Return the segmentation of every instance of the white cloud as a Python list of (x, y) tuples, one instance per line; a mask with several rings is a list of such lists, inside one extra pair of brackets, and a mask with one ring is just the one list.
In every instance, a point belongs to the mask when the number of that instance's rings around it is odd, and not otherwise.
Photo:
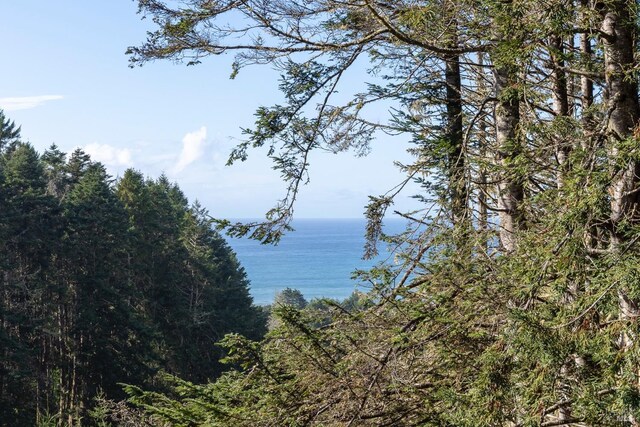
[(43, 96), (20, 97), (0, 98), (0, 108), (1, 108), (7, 111), (13, 111), (34, 108), (40, 106), (46, 102), (50, 101), (63, 99), (63, 96), (59, 95), (41, 95)]
[(92, 160), (98, 161), (108, 166), (132, 166), (132, 158), (131, 151), (126, 148), (122, 149), (105, 144), (92, 143), (82, 147), (85, 152), (91, 156)]
[(207, 131), (206, 127), (202, 126), (198, 131), (187, 133), (182, 140), (183, 144), (183, 147), (177, 162), (173, 169), (173, 173), (178, 173), (184, 170), (188, 166), (203, 156), (204, 152), (204, 148), (206, 143)]

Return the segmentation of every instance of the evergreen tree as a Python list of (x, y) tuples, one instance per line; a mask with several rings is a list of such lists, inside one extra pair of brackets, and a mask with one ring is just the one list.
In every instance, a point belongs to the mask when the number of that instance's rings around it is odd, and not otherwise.
[(289, 306), (293, 307), (297, 309), (302, 309), (306, 307), (308, 303), (300, 291), (296, 289), (286, 288), (281, 291), (277, 293), (274, 299), (274, 306)]
[(41, 159), (44, 167), (44, 172), (47, 182), (47, 193), (61, 199), (65, 194), (68, 189), (68, 170), (66, 160), (66, 154), (60, 151), (56, 145), (52, 144), (48, 150), (44, 152)]
[[(229, 335), (230, 361), (241, 368), (210, 385), (197, 386), (174, 379), (177, 395), (154, 395), (131, 387), (132, 400), (159, 419), (177, 423), (187, 420), (210, 425), (266, 425), (599, 426), (638, 425), (640, 418), (638, 342), (639, 191), (638, 126), (637, 2), (619, 1), (401, 1), (397, 2), (341, 1), (211, 3), (197, 0), (177, 9), (170, 2), (141, 0), (138, 7), (158, 25), (143, 44), (129, 49), (134, 65), (157, 59), (183, 60), (192, 65), (208, 55), (237, 51), (234, 73), (248, 65), (271, 63), (282, 72), (281, 87), (286, 103), (258, 109), (256, 123), (230, 157), (230, 162), (246, 159), (250, 147), (270, 146), (269, 155), (289, 186), (284, 199), (268, 212), (264, 223), (225, 224), (232, 235), (248, 234), (267, 242), (277, 240), (288, 227), (298, 190), (308, 180), (309, 154), (314, 149), (366, 151), (380, 131), (403, 132), (415, 143), (413, 163), (400, 165), (408, 178), (384, 195), (371, 197), (366, 213), (369, 219), (367, 251), (374, 254), (384, 215), (398, 195), (412, 179), (421, 185), (424, 210), (402, 213), (411, 223), (407, 232), (387, 239), (400, 249), (394, 266), (380, 266), (363, 275), (373, 286), (370, 305), (355, 313), (338, 308), (330, 324), (287, 305), (279, 310), (281, 322), (260, 344)], [(343, 76), (366, 54), (370, 61), (370, 85), (347, 101), (333, 106)], [(367, 107), (378, 100), (392, 104), (391, 121), (376, 124), (366, 118)], [(241, 22), (230, 18), (239, 12)]]
[(214, 344), (229, 332), (243, 333), (253, 338), (263, 336), (265, 319), (252, 304), (245, 274), (223, 239), (212, 229), (205, 210), (197, 204), (189, 210), (183, 193), (164, 176), (156, 181), (145, 180), (140, 173), (128, 169), (118, 184), (117, 193), (129, 214), (129, 230), (135, 242), (128, 257), (130, 264), (130, 278), (142, 292), (142, 300), (152, 324), (161, 340), (158, 344), (164, 356), (167, 370), (183, 377), (201, 381), (215, 378), (223, 370), (217, 361), (222, 355)]
[(61, 393), (66, 399), (60, 413), (78, 420), (99, 389), (109, 397), (117, 397), (120, 391), (117, 383), (126, 378), (133, 383), (142, 383), (151, 372), (147, 363), (153, 356), (148, 334), (143, 325), (140, 313), (135, 311), (137, 291), (131, 285), (123, 274), (127, 243), (125, 231), (127, 223), (125, 212), (109, 185), (107, 175), (102, 164), (92, 164), (66, 197), (64, 206), (67, 229), (64, 244), (64, 257), (60, 265), (66, 288), (65, 292), (64, 323), (61, 328), (67, 344), (61, 351)]
[(7, 346), (3, 346), (0, 398), (2, 418), (11, 425), (28, 424), (34, 422), (33, 416), (42, 402), (39, 394), (40, 386), (48, 381), (46, 369), (41, 358), (46, 353), (49, 342), (42, 332), (49, 326), (48, 312), (52, 309), (50, 296), (53, 290), (47, 279), (47, 270), (50, 265), (55, 243), (60, 237), (61, 228), (57, 217), (58, 213), (55, 201), (45, 194), (45, 186), (42, 168), (37, 153), (30, 145), (14, 141), (4, 153), (1, 160), (4, 179), (0, 191), (4, 202), (2, 220), (3, 239), (0, 245), (2, 278), (2, 292), (0, 313), (2, 313), (2, 335)]
[(223, 352), (213, 344), (229, 332), (241, 332), (257, 340), (262, 336), (266, 323), (252, 303), (245, 274), (223, 239), (212, 229), (201, 207), (188, 208), (188, 202), (178, 187), (165, 178), (145, 181), (139, 173), (128, 171), (115, 189), (103, 166), (78, 149), (68, 158), (53, 145), (42, 157), (29, 145), (14, 139), (0, 151), (0, 201), (3, 207), (0, 223), (0, 426), (48, 425), (69, 426), (92, 425), (94, 400), (113, 401), (124, 397), (120, 381), (152, 388), (156, 371), (163, 369), (201, 382), (219, 376), (223, 368), (218, 362)]
[(9, 119), (5, 116), (4, 111), (0, 109), (0, 151), (9, 145), (20, 140), (20, 135), (21, 127), (16, 127), (15, 122)]

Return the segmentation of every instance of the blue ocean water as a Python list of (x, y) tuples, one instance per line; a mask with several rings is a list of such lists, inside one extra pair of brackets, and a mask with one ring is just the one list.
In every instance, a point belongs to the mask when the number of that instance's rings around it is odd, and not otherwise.
[[(380, 261), (389, 258), (389, 254), (381, 243), (379, 258), (368, 261), (362, 260), (366, 221), (362, 219), (296, 219), (293, 224), (295, 231), (287, 233), (277, 246), (263, 245), (256, 241), (248, 239), (227, 239), (245, 270), (251, 283), (250, 290), (256, 304), (271, 304), (277, 292), (288, 287), (300, 290), (307, 300), (319, 297), (342, 299), (346, 298), (356, 289), (367, 291), (362, 287), (357, 287), (357, 282), (351, 279), (353, 270), (371, 267)], [(395, 233), (402, 231), (405, 225), (404, 220), (385, 220), (385, 233)]]

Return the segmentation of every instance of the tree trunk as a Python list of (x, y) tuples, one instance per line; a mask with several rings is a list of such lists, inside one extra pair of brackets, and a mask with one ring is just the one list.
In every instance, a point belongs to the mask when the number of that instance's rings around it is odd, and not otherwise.
[(497, 201), (499, 217), (499, 236), (502, 249), (507, 253), (516, 250), (516, 233), (525, 226), (522, 204), (524, 197), (524, 186), (523, 171), (519, 170), (518, 159), (522, 152), (522, 142), (519, 134), (521, 89), (519, 83), (520, 63), (511, 45), (522, 42), (517, 38), (518, 16), (511, 1), (500, 4), (493, 17), (495, 30), (494, 37), (497, 43), (490, 55), (493, 65), (495, 96), (497, 100), (495, 106), (495, 160), (497, 168)]
[[(461, 88), (460, 58), (456, 53), (445, 57), (446, 104), (447, 123), (446, 134), (450, 148), (448, 160), (449, 188), (453, 223), (456, 227), (460, 226), (465, 227), (467, 216), (467, 189), (465, 173), (465, 159), (463, 135), (463, 118)], [(456, 44), (458, 40), (453, 40), (452, 45)], [(457, 35), (453, 34), (452, 38), (457, 39)]]
[[(602, 14), (603, 18), (601, 29), (604, 52), (608, 118), (607, 129), (609, 144), (609, 156), (613, 169), (613, 176), (609, 190), (610, 200), (611, 249), (617, 252), (621, 251), (629, 236), (625, 229), (627, 225), (637, 223), (639, 218), (638, 207), (640, 194), (637, 189), (639, 183), (640, 163), (634, 159), (622, 161), (629, 155), (629, 150), (637, 150), (637, 142), (633, 141), (640, 114), (640, 107), (638, 103), (637, 82), (632, 73), (635, 47), (634, 38), (635, 9), (625, 0), (618, 0), (608, 3)], [(630, 298), (627, 289), (621, 286), (618, 290), (619, 318), (628, 323), (639, 315), (638, 303)], [(624, 351), (631, 349), (635, 339), (626, 332), (621, 333), (619, 347)], [(634, 416), (629, 415), (630, 425), (639, 425)], [(637, 385), (639, 376), (637, 365), (635, 371)]]
[(500, 224), (500, 239), (502, 246), (506, 252), (512, 252), (516, 247), (515, 232), (521, 228), (524, 224), (521, 206), (524, 196), (523, 181), (514, 164), (517, 157), (521, 152), (521, 145), (517, 134), (520, 117), (519, 93), (517, 89), (516, 77), (512, 67), (502, 66), (496, 66), (494, 73), (495, 77), (495, 92), (498, 100), (495, 110), (496, 139), (497, 149), (496, 160), (501, 168), (498, 189), (498, 205)]
[[(608, 118), (607, 129), (610, 140), (609, 156), (615, 167), (614, 174), (609, 191), (611, 198), (611, 215), (610, 219), (612, 232), (611, 244), (614, 249), (618, 249), (625, 238), (622, 228), (625, 222), (637, 222), (638, 218), (637, 210), (640, 193), (635, 191), (639, 183), (638, 176), (640, 169), (638, 161), (630, 160), (620, 167), (618, 163), (622, 146), (632, 138), (640, 115), (640, 109), (638, 105), (637, 83), (632, 75), (634, 48), (633, 24), (635, 18), (626, 0), (618, 0), (610, 3), (609, 7), (604, 11), (601, 29), (604, 50), (606, 83), (608, 95)], [(625, 149), (629, 149), (628, 143)]]
[[(489, 190), (488, 181), (488, 174), (486, 166), (488, 152), (488, 124), (484, 112), (480, 112), (480, 119), (477, 136), (479, 148), (479, 155), (481, 160), (478, 175), (478, 225), (481, 232), (486, 233), (489, 229), (489, 219), (487, 194)], [(478, 92), (483, 96), (488, 96), (483, 70), (485, 59), (483, 53), (479, 53), (478, 56), (479, 75), (477, 79)], [(488, 237), (484, 243), (485, 249), (489, 244)]]

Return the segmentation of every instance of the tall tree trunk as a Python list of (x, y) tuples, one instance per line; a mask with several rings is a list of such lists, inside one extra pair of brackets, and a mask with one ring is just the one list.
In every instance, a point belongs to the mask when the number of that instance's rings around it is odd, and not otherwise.
[(495, 136), (496, 140), (495, 159), (498, 169), (497, 200), (500, 225), (499, 237), (503, 250), (508, 253), (516, 249), (516, 232), (523, 228), (525, 223), (522, 208), (522, 203), (524, 199), (524, 183), (522, 172), (518, 170), (517, 161), (522, 152), (522, 142), (519, 134), (520, 118), (520, 103), (521, 91), (519, 85), (519, 67), (517, 53), (513, 51), (512, 45), (521, 41), (513, 38), (520, 37), (517, 28), (519, 24), (514, 4), (510, 2), (500, 3), (494, 14), (495, 38), (497, 42), (495, 49), (490, 55), (494, 68), (494, 88), (496, 100), (495, 111)]
[[(466, 168), (463, 129), (462, 93), (460, 55), (453, 53), (444, 55), (446, 96), (445, 102), (446, 114), (446, 120), (445, 137), (448, 143), (449, 150), (447, 154), (448, 194), (452, 217), (452, 222), (463, 240), (466, 234), (464, 230), (468, 227), (466, 223), (468, 218), (467, 205), (468, 197), (466, 179)], [(456, 10), (446, 1), (443, 13), (448, 22), (448, 26), (444, 35), (447, 46), (453, 49), (458, 48), (458, 23), (456, 17)]]
[[(631, 73), (633, 67), (634, 43), (633, 27), (635, 16), (626, 0), (618, 0), (607, 3), (609, 7), (603, 12), (603, 21), (601, 27), (605, 61), (605, 73), (608, 96), (608, 118), (607, 129), (610, 140), (609, 156), (616, 165), (620, 159), (622, 145), (632, 137), (640, 116), (640, 108), (638, 104), (637, 83)], [(625, 239), (622, 228), (625, 222), (637, 222), (638, 218), (637, 210), (640, 199), (640, 193), (636, 191), (639, 181), (640, 164), (634, 160), (629, 160), (624, 165), (616, 167), (609, 191), (611, 198), (611, 215), (610, 219), (612, 232), (611, 244), (614, 249), (618, 249)]]
[[(478, 175), (478, 225), (481, 232), (486, 233), (489, 229), (489, 219), (487, 195), (489, 190), (488, 187), (488, 174), (486, 165), (487, 161), (488, 141), (488, 126), (485, 114), (481, 110), (477, 137), (479, 147), (480, 165)], [(479, 53), (478, 58), (479, 74), (477, 78), (477, 83), (478, 91), (482, 97), (489, 97), (484, 72), (485, 57), (483, 53)], [(485, 249), (489, 244), (488, 237), (485, 243)]]
[(496, 66), (494, 71), (495, 79), (495, 92), (498, 99), (495, 110), (496, 141), (497, 147), (497, 163), (501, 167), (498, 188), (498, 205), (500, 224), (500, 240), (505, 252), (512, 252), (516, 247), (515, 233), (524, 225), (523, 214), (521, 208), (521, 204), (524, 198), (523, 181), (516, 169), (514, 164), (522, 149), (517, 132), (520, 120), (520, 109), (519, 92), (517, 88), (516, 77), (513, 67), (503, 66)]
[[(637, 82), (632, 73), (635, 47), (634, 30), (636, 16), (635, 3), (633, 7), (627, 0), (616, 0), (606, 4), (601, 29), (604, 52), (606, 88), (608, 94), (607, 105), (608, 120), (607, 127), (609, 142), (609, 154), (613, 167), (613, 178), (609, 189), (610, 203), (611, 249), (617, 252), (621, 251), (629, 235), (624, 229), (626, 225), (638, 222), (640, 194), (637, 190), (639, 185), (640, 163), (633, 159), (620, 162), (629, 154), (628, 150), (637, 149), (637, 142), (629, 144), (631, 140), (636, 138), (635, 134), (640, 116), (640, 107), (638, 103)], [(628, 323), (639, 316), (638, 302), (630, 298), (628, 290), (624, 287), (618, 288), (619, 318)], [(623, 331), (620, 338), (620, 347), (624, 352), (633, 346), (634, 337)], [(629, 422), (633, 425), (640, 425), (633, 415), (629, 415)], [(637, 388), (640, 375), (636, 365), (635, 372)]]
[(463, 114), (462, 107), (460, 61), (459, 56), (454, 54), (445, 56), (446, 103), (447, 121), (447, 139), (449, 140), (450, 148), (448, 163), (450, 201), (454, 226), (464, 226), (467, 215), (467, 189), (465, 173), (465, 159), (463, 135)]

